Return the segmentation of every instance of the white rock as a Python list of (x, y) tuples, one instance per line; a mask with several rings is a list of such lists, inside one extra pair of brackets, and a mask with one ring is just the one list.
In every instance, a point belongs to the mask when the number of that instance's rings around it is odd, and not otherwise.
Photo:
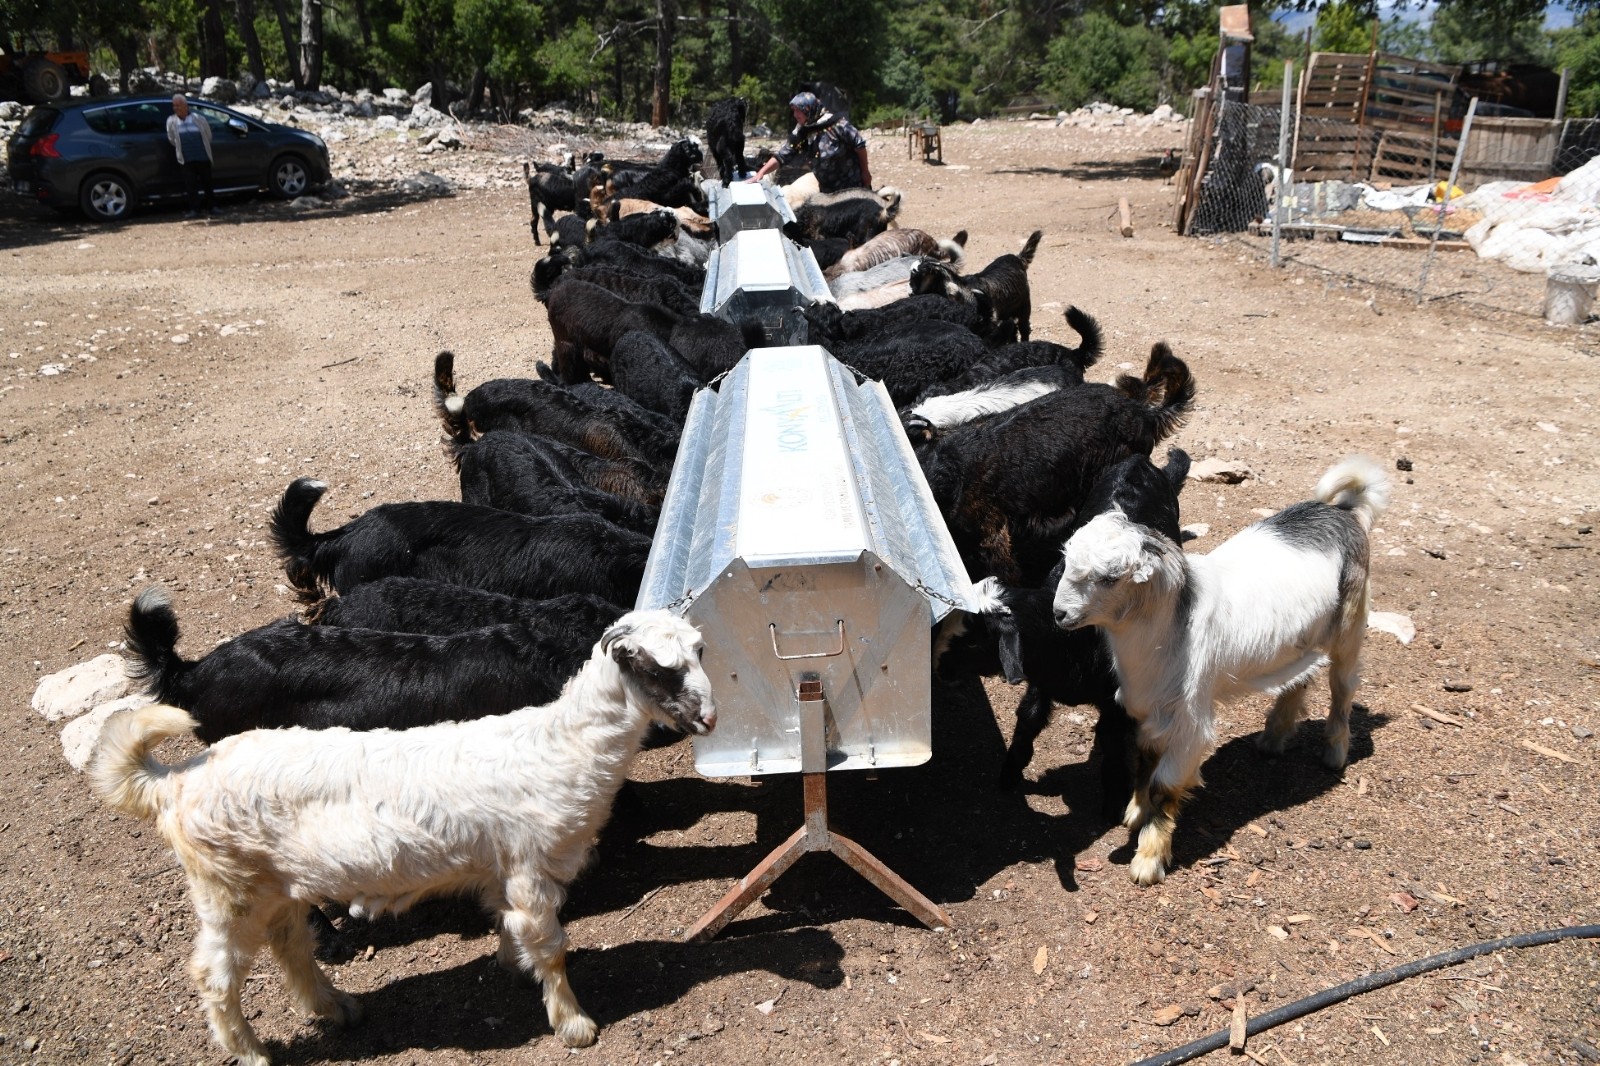
[(1180, 532), (1190, 534), (1193, 538), (1198, 539), (1206, 536), (1209, 532), (1210, 527), (1208, 523), (1192, 523), (1181, 527)]
[(382, 94), (385, 100), (392, 104), (397, 104), (405, 102), (409, 98), (409, 94), (404, 90), (396, 87), (389, 87), (382, 90)]
[(394, 130), (399, 128), (399, 121), (395, 116), (389, 115), (380, 115), (375, 122), (375, 126), (381, 130)]
[(32, 697), (31, 704), (33, 709), (52, 722), (76, 716), (104, 702), (126, 695), (129, 683), (123, 659), (117, 655), (108, 653), (47, 676), (41, 680)]
[(1394, 635), (1402, 644), (1409, 644), (1415, 635), (1415, 626), (1411, 619), (1403, 614), (1388, 612), (1369, 612), (1367, 625), (1369, 629), (1374, 629)]
[(410, 95), (410, 99), (415, 103), (424, 104), (431, 104), (431, 100), (433, 95), (433, 87), (431, 81), (421, 86)]
[(1245, 463), (1236, 460), (1213, 457), (1194, 464), (1189, 471), (1188, 477), (1196, 481), (1232, 484), (1237, 484), (1252, 477), (1253, 473)]
[(206, 98), (225, 104), (230, 104), (239, 98), (239, 89), (236, 83), (230, 80), (218, 77), (208, 77), (202, 82), (201, 95)]
[(134, 695), (111, 701), (95, 707), (93, 711), (70, 722), (63, 729), (61, 735), (63, 753), (67, 762), (80, 773), (86, 769), (98, 744), (106, 720), (116, 713), (144, 706), (154, 702), (150, 696)]

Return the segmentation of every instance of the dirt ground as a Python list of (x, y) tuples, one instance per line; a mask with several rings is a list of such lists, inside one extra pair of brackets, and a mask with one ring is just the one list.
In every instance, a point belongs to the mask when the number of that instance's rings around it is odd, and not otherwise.
[[(1199, 408), (1175, 441), (1196, 457), (1242, 460), (1256, 476), (1236, 485), (1189, 483), (1183, 521), (1208, 527), (1188, 550), (1205, 551), (1267, 510), (1304, 498), (1328, 464), (1352, 450), (1374, 455), (1395, 475), (1393, 505), (1375, 531), (1374, 609), (1410, 617), (1414, 641), (1372, 630), (1350, 764), (1341, 777), (1319, 766), (1309, 723), (1296, 750), (1271, 762), (1251, 748), (1266, 701), (1229, 707), (1206, 784), (1178, 822), (1176, 870), (1155, 889), (1131, 884), (1125, 833), (1098, 820), (1089, 715), (1060, 708), (1018, 796), (994, 787), (1018, 692), (1002, 684), (936, 685), (933, 760), (921, 768), (830, 780), (833, 821), (951, 912), (954, 928), (929, 932), (829, 856), (809, 856), (709, 946), (680, 944), (681, 932), (800, 823), (798, 780), (699, 779), (683, 747), (647, 754), (636, 768), (643, 808), (616, 818), (565, 911), (575, 990), (603, 1028), (597, 1048), (572, 1054), (551, 1036), (535, 991), (495, 968), (492, 926), (469, 901), (438, 901), (369, 926), (346, 922), (334, 979), (365, 1002), (367, 1022), (342, 1032), (293, 1014), (274, 966), (258, 962), (245, 1009), (280, 1062), (744, 1064), (753, 1062), (1010, 1064), (1130, 1062), (1228, 1026), (1237, 986), (1255, 1015), (1362, 974), (1486, 939), (1597, 920), (1596, 677), (1597, 366), (1571, 333), (1274, 272), (1227, 246), (1174, 237), (1155, 156), (1182, 135), (1016, 123), (945, 130), (943, 167), (907, 161), (898, 135), (873, 136), (874, 177), (905, 190), (905, 222), (944, 236), (966, 227), (973, 264), (1015, 249), (1033, 227), (1046, 233), (1032, 270), (1036, 337), (1070, 339), (1060, 311), (1073, 302), (1101, 318), (1109, 343), (1097, 380), (1142, 363), (1152, 342), (1167, 338), (1197, 375)], [(332, 485), (312, 521), (325, 529), (380, 503), (456, 495), (428, 394), (433, 354), (452, 348), (462, 383), (531, 372), (550, 335), (525, 281), (534, 257), (517, 157), (500, 145), (452, 156), (455, 168), (491, 179), (446, 199), (362, 184), (350, 142), (335, 147), (350, 197), (310, 211), (245, 200), (213, 222), (184, 223), (174, 208), (101, 229), (8, 200), (0, 210), (0, 450), (5, 510), (0, 597), (8, 710), (0, 726), (0, 1062), (218, 1063), (185, 968), (194, 925), (176, 864), (152, 828), (110, 815), (61, 756), (60, 729), (28, 708), (39, 678), (116, 647), (130, 599), (152, 582), (171, 590), (189, 657), (293, 609), (266, 539), (266, 516), (293, 476), (316, 475)], [(1358, 997), (1251, 1040), (1265, 1064), (1600, 1062), (1600, 946), (1571, 941), (1493, 955)], [(1133, 203), (1137, 235), (1122, 239), (1111, 220), (1120, 195)]]

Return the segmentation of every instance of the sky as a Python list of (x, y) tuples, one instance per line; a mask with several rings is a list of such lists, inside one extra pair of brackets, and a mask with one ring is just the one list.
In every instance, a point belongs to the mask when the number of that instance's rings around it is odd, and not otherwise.
[[(1382, 0), (1379, 4), (1380, 17), (1386, 21), (1397, 15), (1409, 21), (1431, 21), (1435, 3), (1411, 4), (1402, 9), (1392, 0)], [(1284, 27), (1292, 32), (1301, 33), (1315, 21), (1315, 11), (1284, 11), (1275, 16)], [(1572, 25), (1574, 18), (1573, 12), (1557, 0), (1553, 0), (1547, 8), (1545, 18), (1545, 29), (1556, 29)]]

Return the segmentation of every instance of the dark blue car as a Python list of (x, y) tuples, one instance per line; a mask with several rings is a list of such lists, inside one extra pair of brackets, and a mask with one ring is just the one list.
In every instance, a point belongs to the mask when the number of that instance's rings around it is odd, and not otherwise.
[[(169, 96), (64, 101), (34, 108), (8, 142), (8, 170), (14, 192), (63, 211), (78, 208), (93, 221), (122, 221), (136, 205), (185, 195), (184, 181), (164, 127), (173, 107)], [(214, 103), (192, 99), (191, 112), (211, 125), (215, 188), (218, 193), (264, 190), (281, 197), (295, 197), (330, 180), (330, 165), (326, 144), (314, 134), (288, 126), (263, 122)]]

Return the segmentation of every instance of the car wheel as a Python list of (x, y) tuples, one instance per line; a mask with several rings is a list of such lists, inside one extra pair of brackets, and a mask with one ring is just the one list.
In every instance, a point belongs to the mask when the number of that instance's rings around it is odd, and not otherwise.
[(33, 102), (44, 104), (60, 101), (69, 95), (69, 82), (64, 68), (50, 59), (36, 58), (28, 63), (23, 70), (24, 89)]
[(304, 194), (310, 186), (310, 173), (302, 159), (298, 156), (286, 154), (276, 158), (269, 169), (267, 185), (273, 194), (281, 198), (290, 199)]
[(80, 189), (79, 205), (83, 213), (93, 221), (102, 222), (116, 222), (126, 219), (133, 206), (133, 188), (127, 180), (113, 173), (99, 172), (86, 179)]

